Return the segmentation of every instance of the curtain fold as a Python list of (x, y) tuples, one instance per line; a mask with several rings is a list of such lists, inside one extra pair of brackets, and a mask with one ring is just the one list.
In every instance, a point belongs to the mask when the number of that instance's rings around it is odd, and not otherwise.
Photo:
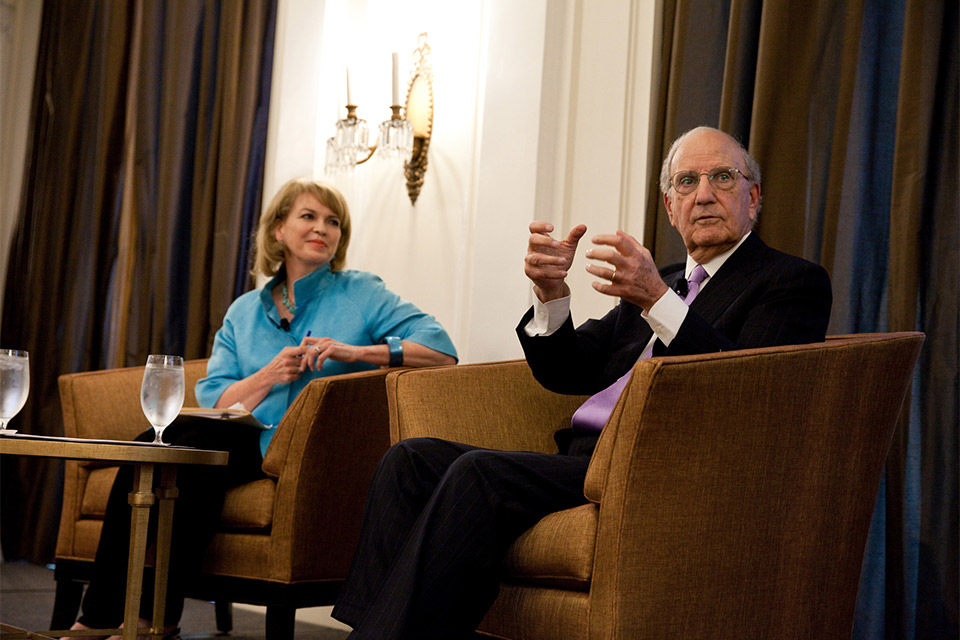
[[(112, 2), (108, 0), (75, 0), (71, 2), (48, 1), (44, 7), (20, 220), (11, 253), (2, 323), (3, 346), (29, 350), (31, 357), (31, 398), (18, 420), (18, 429), (28, 433), (62, 435), (57, 376), (69, 372), (143, 364), (148, 353), (170, 353), (192, 358), (206, 357), (224, 313), (237, 294), (249, 288), (249, 231), (259, 215), (277, 0), (208, 0)], [(62, 481), (58, 462), (25, 459), (3, 464), (0, 512), (4, 558), (48, 562), (53, 558)]]
[(935, 3), (907, 2), (904, 21), (904, 34), (899, 77), (898, 113), (890, 217), (890, 282), (887, 315), (891, 330), (919, 328), (927, 333), (927, 342), (913, 387), (912, 414), (902, 416), (888, 469), (893, 462), (920, 460), (913, 470), (907, 461), (895, 467), (910, 480), (905, 489), (887, 493), (887, 502), (900, 499), (907, 503), (908, 527), (888, 531), (887, 550), (904, 546), (916, 556), (905, 566), (905, 582), (916, 590), (888, 588), (888, 602), (900, 597), (905, 606), (886, 637), (947, 638), (960, 636), (960, 587), (958, 583), (960, 534), (957, 492), (960, 485), (958, 432), (960, 425), (960, 314), (960, 276), (960, 82), (959, 10), (956, 2)]
[[(854, 634), (855, 638), (956, 638), (958, 633), (958, 426), (960, 422), (960, 288), (960, 234), (958, 84), (957, 2), (816, 0), (803, 4), (737, 0), (709, 4), (668, 0), (664, 4), (664, 41), (650, 155), (662, 157), (673, 138), (696, 124), (716, 125), (742, 140), (763, 168), (763, 206), (756, 229), (770, 245), (823, 264), (831, 274), (835, 294), (830, 333), (923, 330), (927, 339), (890, 453), (866, 551)], [(650, 199), (644, 240), (661, 264), (675, 261), (683, 252), (656, 192)]]
[[(729, 2), (692, 3), (665, 0), (661, 59), (663, 66), (660, 75), (660, 103), (654, 106), (657, 114), (656, 130), (651, 137), (649, 156), (658, 175), (660, 165), (672, 142), (680, 133), (702, 124), (718, 126), (717, 106), (722, 96), (724, 77), (724, 61), (726, 57), (727, 27), (730, 15)], [(658, 260), (663, 264), (684, 260), (686, 251), (682, 241), (667, 219), (658, 185), (658, 177), (652, 177), (648, 198), (648, 212), (661, 211), (663, 215), (646, 215), (645, 236), (648, 246), (656, 246)], [(688, 46), (695, 41), (696, 47)]]
[[(114, 227), (122, 157), (124, 70), (130, 15), (119, 2), (103, 6), (90, 3), (44, 9), (38, 48), (37, 69), (19, 220), (12, 245), (6, 283), (2, 328), (3, 346), (28, 350), (30, 354), (31, 384), (29, 400), (16, 419), (18, 430), (30, 433), (62, 433), (56, 374), (94, 368), (103, 345), (100, 328), (104, 321), (104, 309), (91, 302), (106, 295), (105, 288), (116, 247)], [(51, 559), (59, 515), (62, 465), (52, 461), (19, 457), (0, 465), (0, 540), (5, 558)], [(97, 97), (96, 105), (84, 98), (91, 94)]]

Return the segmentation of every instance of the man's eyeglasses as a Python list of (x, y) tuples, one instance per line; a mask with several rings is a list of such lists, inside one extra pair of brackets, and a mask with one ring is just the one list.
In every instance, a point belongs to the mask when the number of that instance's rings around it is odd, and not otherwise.
[(682, 171), (673, 175), (670, 180), (670, 184), (678, 194), (685, 195), (692, 193), (698, 188), (700, 181), (700, 176), (706, 175), (709, 183), (713, 188), (726, 191), (734, 187), (738, 175), (743, 176), (745, 180), (750, 180), (745, 174), (735, 167), (719, 167), (706, 172)]

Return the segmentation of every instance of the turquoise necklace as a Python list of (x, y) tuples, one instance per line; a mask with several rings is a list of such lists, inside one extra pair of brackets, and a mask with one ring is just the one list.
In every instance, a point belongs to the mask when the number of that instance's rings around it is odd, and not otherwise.
[(288, 297), (288, 292), (286, 282), (284, 282), (282, 286), (282, 302), (283, 304), (291, 314), (295, 314), (295, 305), (291, 303)]

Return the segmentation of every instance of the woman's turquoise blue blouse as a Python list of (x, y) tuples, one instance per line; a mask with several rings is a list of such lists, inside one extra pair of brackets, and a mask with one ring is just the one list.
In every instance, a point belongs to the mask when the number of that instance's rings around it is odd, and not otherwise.
[[(343, 343), (360, 346), (381, 344), (388, 335), (414, 342), (456, 358), (456, 349), (443, 327), (432, 317), (387, 289), (380, 278), (370, 273), (351, 270), (332, 272), (327, 265), (294, 282), (296, 311), (287, 331), (282, 329), (271, 292), (285, 275), (282, 271), (263, 288), (245, 293), (232, 303), (215, 338), (206, 377), (197, 382), (195, 392), (200, 407), (213, 407), (226, 387), (259, 371), (285, 347), (299, 345), (309, 330), (312, 337), (328, 337)], [(319, 372), (305, 371), (295, 382), (275, 385), (264, 399), (252, 412), (263, 424), (271, 426), (261, 434), (260, 447), (263, 455), (282, 416), (301, 390), (314, 378), (377, 368), (364, 362), (348, 363), (326, 360)]]

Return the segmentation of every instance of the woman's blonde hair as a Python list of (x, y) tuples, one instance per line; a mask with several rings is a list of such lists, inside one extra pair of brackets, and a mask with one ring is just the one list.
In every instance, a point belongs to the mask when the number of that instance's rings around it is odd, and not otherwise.
[(295, 179), (289, 181), (280, 188), (260, 218), (255, 242), (253, 276), (263, 274), (269, 277), (276, 276), (285, 259), (284, 245), (277, 241), (275, 231), (285, 220), (289, 214), (297, 197), (308, 192), (340, 218), (340, 238), (335, 254), (330, 263), (331, 271), (335, 272), (344, 268), (346, 263), (346, 254), (350, 239), (351, 227), (349, 210), (343, 195), (334, 187), (324, 183), (307, 180)]

